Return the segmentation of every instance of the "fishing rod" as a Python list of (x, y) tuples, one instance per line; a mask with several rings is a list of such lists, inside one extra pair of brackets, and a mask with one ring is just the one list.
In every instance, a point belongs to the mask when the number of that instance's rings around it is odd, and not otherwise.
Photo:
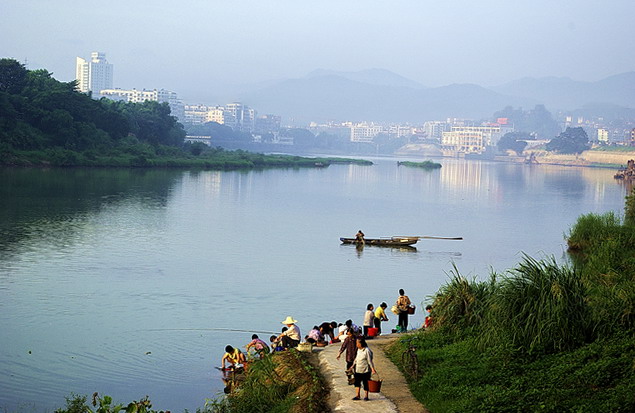
[(280, 334), (278, 333), (269, 331), (249, 330), (240, 329), (224, 328), (161, 328), (157, 329), (145, 329), (140, 331), (226, 331), (233, 332), (254, 333), (269, 334), (273, 335)]

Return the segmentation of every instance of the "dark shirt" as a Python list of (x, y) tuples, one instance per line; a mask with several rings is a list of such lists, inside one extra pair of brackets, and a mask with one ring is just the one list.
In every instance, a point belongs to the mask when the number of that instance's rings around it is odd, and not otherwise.
[(346, 351), (346, 361), (352, 363), (355, 359), (357, 353), (357, 349), (356, 338), (351, 336), (347, 336), (343, 342), (340, 349), (340, 353)]

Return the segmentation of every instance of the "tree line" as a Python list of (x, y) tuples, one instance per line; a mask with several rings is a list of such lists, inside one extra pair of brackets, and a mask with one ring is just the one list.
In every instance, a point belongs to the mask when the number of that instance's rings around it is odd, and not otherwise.
[(29, 70), (15, 59), (0, 59), (0, 164), (9, 164), (19, 159), (21, 153), (39, 151), (45, 159), (53, 153), (80, 153), (90, 158), (99, 155), (115, 156), (129, 150), (131, 146), (145, 145), (157, 149), (161, 147), (182, 147), (185, 136), (184, 129), (171, 114), (168, 104), (149, 101), (141, 103), (131, 103), (106, 99), (94, 100), (90, 95), (78, 92), (76, 82), (61, 82), (53, 78), (52, 74), (45, 69)]

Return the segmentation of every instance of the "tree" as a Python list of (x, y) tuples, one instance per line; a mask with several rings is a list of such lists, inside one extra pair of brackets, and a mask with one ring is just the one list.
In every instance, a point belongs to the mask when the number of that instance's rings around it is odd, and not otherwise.
[(521, 156), (524, 150), (527, 145), (526, 139), (531, 139), (531, 137), (528, 133), (520, 132), (511, 132), (507, 133), (498, 141), (497, 146), (500, 151), (512, 150), (519, 156)]
[(494, 113), (493, 118), (507, 118), (513, 125), (516, 131), (529, 133), (541, 137), (552, 137), (560, 132), (560, 128), (556, 120), (554, 120), (550, 112), (546, 109), (544, 105), (536, 105), (531, 111), (523, 111), (522, 108), (515, 109), (509, 105), (502, 110)]
[(558, 136), (550, 141), (546, 146), (546, 150), (566, 154), (580, 153), (590, 148), (589, 147), (589, 142), (587, 134), (582, 127), (569, 128), (569, 127)]
[(2, 58), (4, 59), (0, 59), (0, 92), (6, 92), (10, 94), (19, 94), (26, 84), (26, 79), (28, 71), (24, 65), (13, 59)]

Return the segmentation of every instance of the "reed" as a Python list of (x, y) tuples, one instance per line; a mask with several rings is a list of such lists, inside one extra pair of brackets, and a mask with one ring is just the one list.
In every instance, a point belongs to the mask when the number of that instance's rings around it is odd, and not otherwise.
[(474, 279), (469, 280), (460, 274), (455, 264), (452, 263), (453, 268), (449, 273), (450, 278), (448, 282), (439, 289), (432, 306), (434, 319), (433, 328), (446, 329), (450, 331), (459, 332), (478, 327), (482, 320), (483, 315), (487, 307), (487, 302), (495, 288), (495, 275), (487, 282), (479, 282)]
[(487, 314), (481, 337), (481, 344), (503, 346), (509, 345), (518, 350), (529, 353), (551, 353), (575, 348), (589, 339), (592, 329), (590, 311), (587, 301), (587, 290), (580, 278), (579, 274), (570, 267), (558, 265), (554, 258), (539, 261), (526, 255), (521, 263), (504, 277), (490, 298)]

